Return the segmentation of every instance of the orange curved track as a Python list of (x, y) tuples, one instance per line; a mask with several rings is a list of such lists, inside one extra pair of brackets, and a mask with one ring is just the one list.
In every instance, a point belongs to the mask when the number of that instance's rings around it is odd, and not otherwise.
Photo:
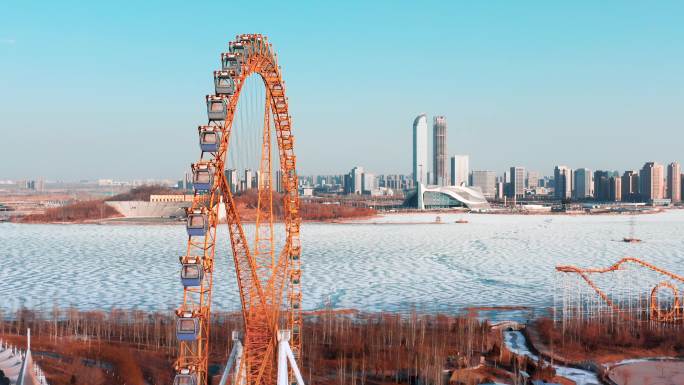
[[(668, 271), (649, 263), (634, 257), (624, 257), (612, 265), (604, 268), (582, 268), (571, 265), (562, 265), (556, 267), (556, 271), (564, 273), (574, 273), (579, 275), (597, 294), (604, 302), (616, 312), (622, 310), (590, 279), (589, 274), (596, 273), (602, 274), (621, 270), (622, 266), (629, 263), (636, 264), (666, 276), (674, 280), (684, 283), (684, 277)], [(660, 282), (652, 289), (651, 296), (650, 313), (653, 320), (665, 322), (669, 322), (681, 319), (680, 313), (682, 312), (677, 288), (669, 282)], [(663, 310), (659, 308), (657, 301), (653, 299), (657, 297), (658, 290), (662, 287), (666, 287), (671, 289), (674, 294), (674, 302), (671, 310)]]
[[(663, 322), (673, 322), (678, 321), (681, 317), (681, 304), (679, 296), (679, 292), (676, 286), (669, 282), (663, 281), (654, 287), (651, 292), (650, 299), (651, 306), (650, 307), (651, 318)], [(657, 298), (658, 293), (661, 288), (669, 289), (672, 293), (674, 300), (671, 307), (667, 309), (664, 309), (659, 306), (659, 302)]]

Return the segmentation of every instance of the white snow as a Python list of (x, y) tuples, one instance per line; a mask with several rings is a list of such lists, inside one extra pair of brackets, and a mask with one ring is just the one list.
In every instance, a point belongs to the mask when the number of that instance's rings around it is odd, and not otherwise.
[[(443, 224), (432, 224), (436, 214), (390, 215), (365, 222), (402, 222), (392, 225), (307, 223), (302, 224), (304, 309), (321, 308), (329, 297), (335, 307), (375, 311), (379, 310), (406, 311), (415, 308), (420, 311), (454, 311), (466, 306), (521, 305), (542, 309), (552, 305), (554, 268), (557, 264), (574, 264), (582, 266), (605, 266), (625, 255), (635, 256), (680, 274), (684, 252), (684, 210), (674, 210), (663, 214), (636, 216), (636, 235), (645, 241), (639, 245), (619, 242), (629, 231), (629, 216), (550, 216), (467, 215), (468, 224), (453, 224), (462, 214), (440, 214)], [(177, 258), (186, 251), (186, 234), (183, 226), (83, 225), (23, 225), (4, 223), (0, 225), (0, 278), (0, 308), (14, 309), (20, 306), (49, 309), (54, 304), (84, 308), (111, 308), (169, 309), (178, 306), (182, 295)], [(239, 300), (225, 226), (220, 231), (214, 297), (215, 308), (221, 310), (239, 310)]]

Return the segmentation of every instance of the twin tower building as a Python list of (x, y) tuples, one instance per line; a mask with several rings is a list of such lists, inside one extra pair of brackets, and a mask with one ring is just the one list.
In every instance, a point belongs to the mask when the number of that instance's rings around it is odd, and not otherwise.
[(413, 177), (415, 184), (446, 186), (444, 185), (455, 184), (453, 180), (450, 184), (446, 139), (447, 141), (447, 124), (445, 116), (435, 116), (433, 119), (433, 155), (431, 172), (428, 162), (428, 122), (426, 114), (421, 114), (415, 118), (413, 125)]
[(451, 165), (449, 169), (447, 150), (447, 124), (445, 116), (434, 116), (433, 121), (433, 145), (431, 170), (428, 161), (428, 122), (426, 114), (421, 114), (415, 118), (413, 125), (413, 160), (412, 169), (415, 188), (408, 196), (405, 204), (420, 209), (438, 209), (464, 207), (469, 209), (484, 210), (489, 209), (489, 205), (480, 188), (468, 187), (468, 178), (469, 174), (468, 155), (456, 155), (451, 158)]

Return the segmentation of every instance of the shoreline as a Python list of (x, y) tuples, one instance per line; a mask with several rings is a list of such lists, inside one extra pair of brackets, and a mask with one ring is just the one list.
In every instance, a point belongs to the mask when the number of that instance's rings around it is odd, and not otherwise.
[[(324, 220), (302, 219), (302, 223), (354, 225), (413, 225), (436, 224), (449, 224), (452, 222), (423, 221), (405, 222), (369, 222), (369, 220), (386, 217), (412, 216), (419, 215), (457, 215), (468, 216), (473, 215), (482, 216), (539, 216), (572, 217), (653, 215), (662, 214), (674, 210), (683, 210), (679, 206), (669, 208), (656, 208), (649, 210), (614, 212), (574, 212), (526, 211), (494, 211), (482, 212), (459, 210), (438, 210), (381, 212), (371, 216), (333, 218)], [(74, 221), (36, 221), (24, 222), (10, 219), (0, 222), (27, 225), (43, 225), (47, 224), (58, 225), (81, 225), (85, 224), (108, 225), (180, 225), (185, 224), (184, 219), (160, 218), (134, 218), (116, 217), (100, 219), (89, 219)], [(243, 220), (242, 223), (252, 224), (256, 222), (253, 220)], [(274, 223), (284, 223), (279, 220)], [(458, 224), (467, 224), (466, 221)]]

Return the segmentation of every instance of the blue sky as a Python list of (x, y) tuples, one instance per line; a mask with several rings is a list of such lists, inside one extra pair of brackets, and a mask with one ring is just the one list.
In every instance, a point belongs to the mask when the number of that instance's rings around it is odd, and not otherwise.
[(237, 33), (266, 33), (279, 54), (293, 117), (300, 174), (341, 173), (358, 164), (377, 173), (410, 173), (411, 124), (416, 114), (445, 115), (448, 120), (448, 152), (470, 154), (472, 168), (502, 170), (516, 164), (551, 175), (554, 164), (623, 170), (640, 167), (645, 160), (684, 161), (684, 2), (579, 1), (566, 3), (543, 1), (391, 1), (129, 2), (5, 1), (0, 3), (0, 179), (44, 176), (50, 179), (179, 177), (198, 155), (195, 127), (205, 121), (204, 95), (213, 91), (211, 72), (219, 67), (219, 55)]

